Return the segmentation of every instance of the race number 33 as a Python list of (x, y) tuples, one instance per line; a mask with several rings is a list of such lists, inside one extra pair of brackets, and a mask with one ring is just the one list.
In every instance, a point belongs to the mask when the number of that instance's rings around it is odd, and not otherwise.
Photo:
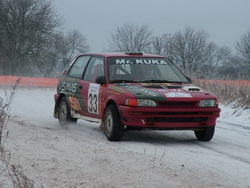
[(95, 84), (91, 83), (89, 86), (88, 93), (88, 112), (90, 113), (99, 114), (98, 109), (99, 96), (100, 86), (99, 84)]

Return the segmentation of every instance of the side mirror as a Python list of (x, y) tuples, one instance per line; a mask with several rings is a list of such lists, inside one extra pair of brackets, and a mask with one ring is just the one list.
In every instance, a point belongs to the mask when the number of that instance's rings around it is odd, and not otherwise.
[(95, 82), (101, 84), (101, 85), (106, 84), (106, 80), (105, 76), (98, 76), (95, 80)]

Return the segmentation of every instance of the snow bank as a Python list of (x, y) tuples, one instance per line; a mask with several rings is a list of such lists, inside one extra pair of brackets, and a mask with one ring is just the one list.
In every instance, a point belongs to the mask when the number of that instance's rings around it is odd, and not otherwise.
[[(181, 188), (188, 187), (198, 188), (203, 187), (249, 187), (250, 183), (249, 177), (250, 171), (250, 147), (249, 143), (250, 129), (249, 125), (250, 111), (221, 106), (223, 112), (218, 120), (215, 136), (210, 142), (201, 142), (197, 141), (192, 131), (132, 131), (126, 132), (122, 141), (118, 142), (109, 142), (99, 128), (98, 124), (80, 120), (76, 125), (72, 125), (65, 129), (60, 128), (58, 121), (53, 118), (54, 97), (55, 89), (51, 88), (40, 88), (34, 89), (26, 88), (18, 88), (11, 109), (11, 118), (6, 129), (9, 133), (4, 145), (6, 150), (12, 154), (10, 163), (21, 167), (25, 175), (35, 182), (36, 187), (59, 187), (63, 188), (74, 187), (106, 187), (110, 188), (117, 187), (121, 188), (144, 187), (177, 187)], [(6, 174), (6, 169), (0, 160), (0, 187), (7, 188), (12, 186), (9, 178)]]

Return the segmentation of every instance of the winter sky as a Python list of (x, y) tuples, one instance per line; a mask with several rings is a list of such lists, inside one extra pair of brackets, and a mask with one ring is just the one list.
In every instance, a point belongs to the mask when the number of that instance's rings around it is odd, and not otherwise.
[(209, 34), (209, 41), (213, 41), (220, 46), (228, 46), (233, 50), (236, 43), (242, 35), (250, 30), (250, 24), (249, 20), (250, 16), (250, 0), (70, 0), (54, 0), (54, 6), (58, 14), (64, 17), (64, 27), (65, 31), (76, 29), (82, 33), (86, 38), (92, 52), (96, 52), (103, 51), (103, 47), (108, 47), (108, 41), (111, 35), (118, 27), (122, 27), (125, 24), (132, 24), (138, 26), (146, 25), (153, 30), (153, 36), (160, 36), (165, 33), (173, 34), (178, 31), (184, 31), (185, 27), (190, 26), (196, 30), (194, 31), (203, 30)]

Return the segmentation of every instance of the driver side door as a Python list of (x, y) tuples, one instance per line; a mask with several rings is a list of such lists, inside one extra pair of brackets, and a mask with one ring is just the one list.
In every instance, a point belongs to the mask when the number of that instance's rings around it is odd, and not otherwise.
[(86, 110), (83, 113), (83, 115), (95, 118), (100, 118), (101, 116), (100, 112), (99, 97), (100, 92), (101, 88), (101, 85), (95, 82), (96, 78), (100, 76), (104, 76), (104, 61), (103, 57), (98, 57), (100, 56), (94, 57), (96, 56), (92, 57), (88, 65), (84, 76), (82, 80), (81, 79), (78, 84), (79, 90), (79, 92), (83, 100), (84, 105), (86, 106)]

